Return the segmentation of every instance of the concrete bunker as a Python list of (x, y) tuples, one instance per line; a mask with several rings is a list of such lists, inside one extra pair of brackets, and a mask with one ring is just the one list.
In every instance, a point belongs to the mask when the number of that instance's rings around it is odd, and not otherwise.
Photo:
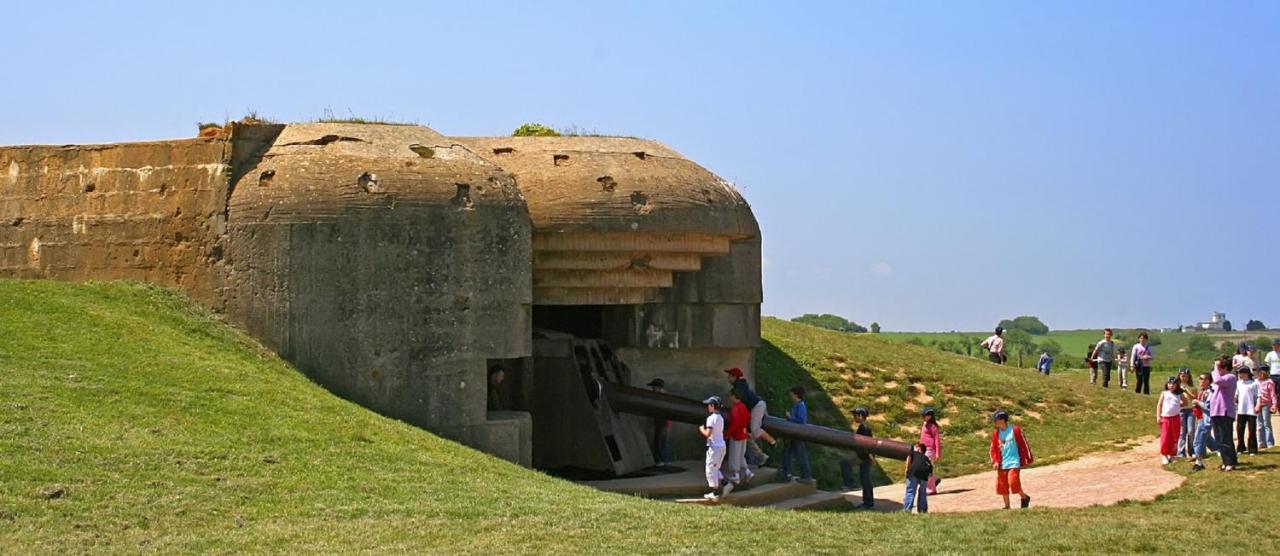
[[(130, 279), (177, 287), (238, 325), (334, 393), (381, 413), (524, 465), (621, 476), (650, 465), (646, 415), (662, 410), (682, 421), (697, 420), (679, 400), (649, 398), (628, 388), (662, 376), (671, 394), (696, 397), (725, 390), (723, 368), (740, 367), (752, 377), (759, 338), (760, 232), (749, 207), (730, 184), (657, 142), (617, 137), (448, 137), (421, 126), (321, 123), (281, 125), (241, 121), (196, 139), (83, 146), (19, 146), (0, 149), (0, 221), (12, 224), (0, 227), (0, 276), (73, 280)], [(695, 457), (702, 449), (693, 426), (680, 425), (671, 438), (678, 456)], [(507, 380), (490, 388), (490, 368), (501, 368)], [(490, 407), (490, 389), (505, 399)]]

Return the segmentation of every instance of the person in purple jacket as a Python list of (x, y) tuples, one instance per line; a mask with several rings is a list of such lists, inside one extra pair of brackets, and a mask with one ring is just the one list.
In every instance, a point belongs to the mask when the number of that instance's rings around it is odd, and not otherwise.
[(1221, 355), (1215, 363), (1215, 367), (1211, 375), (1215, 389), (1210, 400), (1210, 416), (1215, 439), (1219, 445), (1219, 450), (1222, 463), (1220, 471), (1233, 471), (1237, 463), (1237, 455), (1233, 438), (1233, 426), (1236, 416), (1236, 402), (1237, 378), (1231, 371), (1231, 359)]

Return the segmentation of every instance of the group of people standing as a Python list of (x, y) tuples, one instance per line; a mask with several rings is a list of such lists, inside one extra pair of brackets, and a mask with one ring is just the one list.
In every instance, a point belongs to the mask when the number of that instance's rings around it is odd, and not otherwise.
[(1092, 346), (1085, 359), (1087, 365), (1090, 370), (1090, 385), (1096, 385), (1101, 374), (1103, 388), (1109, 388), (1112, 371), (1117, 371), (1122, 389), (1128, 389), (1128, 373), (1131, 367), (1135, 378), (1134, 393), (1149, 395), (1152, 364), (1155, 354), (1147, 332), (1140, 332), (1137, 343), (1133, 345), (1128, 354), (1122, 349), (1118, 350), (1113, 338), (1113, 329), (1105, 328), (1103, 334), (1103, 339)]
[(1261, 363), (1255, 357), (1255, 348), (1242, 343), (1233, 357), (1221, 356), (1215, 361), (1213, 371), (1198, 376), (1198, 384), (1193, 385), (1189, 368), (1180, 370), (1178, 376), (1169, 378), (1157, 404), (1157, 419), (1160, 425), (1162, 463), (1167, 465), (1180, 457), (1192, 458), (1194, 470), (1205, 470), (1204, 461), (1209, 452), (1217, 452), (1221, 458), (1220, 471), (1233, 471), (1239, 464), (1239, 453), (1255, 454), (1276, 445), (1271, 418), (1280, 408), (1280, 337), (1273, 341), (1272, 350)]

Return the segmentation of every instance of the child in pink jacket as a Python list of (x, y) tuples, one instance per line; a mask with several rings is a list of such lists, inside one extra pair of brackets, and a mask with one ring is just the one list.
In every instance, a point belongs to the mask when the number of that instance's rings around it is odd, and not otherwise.
[[(926, 455), (935, 466), (941, 455), (940, 428), (936, 421), (936, 411), (932, 408), (925, 408), (922, 413), (923, 421), (919, 441), (926, 449)], [(937, 485), (942, 481), (934, 474), (930, 474), (927, 484), (927, 492), (931, 495), (937, 495)]]
[(1260, 449), (1265, 449), (1276, 445), (1272, 423), (1272, 418), (1280, 407), (1280, 400), (1278, 400), (1275, 385), (1265, 368), (1259, 368), (1255, 373), (1260, 386), (1258, 399), (1255, 409), (1258, 421), (1258, 443)]

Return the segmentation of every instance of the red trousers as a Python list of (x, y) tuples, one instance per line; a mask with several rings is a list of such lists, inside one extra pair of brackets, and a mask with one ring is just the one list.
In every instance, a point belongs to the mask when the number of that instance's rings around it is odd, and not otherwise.
[(1180, 416), (1174, 416), (1172, 417), (1161, 417), (1160, 422), (1160, 449), (1162, 456), (1177, 456), (1177, 445), (1180, 434)]

